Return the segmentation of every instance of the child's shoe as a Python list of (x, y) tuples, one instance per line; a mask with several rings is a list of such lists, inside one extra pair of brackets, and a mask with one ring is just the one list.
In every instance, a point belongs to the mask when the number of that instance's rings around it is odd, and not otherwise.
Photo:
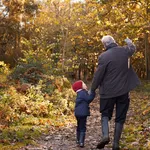
[(85, 132), (80, 132), (80, 136), (79, 145), (81, 148), (84, 147), (85, 136)]
[(77, 132), (76, 135), (76, 144), (79, 144), (80, 136), (80, 132)]

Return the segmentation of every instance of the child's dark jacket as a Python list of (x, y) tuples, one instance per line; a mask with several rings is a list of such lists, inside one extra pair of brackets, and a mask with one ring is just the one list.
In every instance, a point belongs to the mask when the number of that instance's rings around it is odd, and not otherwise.
[(91, 103), (95, 96), (95, 93), (93, 92), (89, 95), (87, 91), (86, 90), (82, 90), (78, 92), (77, 93), (75, 108), (75, 116), (77, 117), (81, 117), (90, 116), (90, 109), (89, 104)]

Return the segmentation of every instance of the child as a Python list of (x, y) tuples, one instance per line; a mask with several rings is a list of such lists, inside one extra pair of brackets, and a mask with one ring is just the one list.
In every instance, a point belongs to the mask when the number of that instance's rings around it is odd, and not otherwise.
[(77, 145), (78, 143), (80, 147), (84, 147), (84, 143), (86, 130), (86, 126), (87, 116), (90, 116), (90, 109), (89, 107), (90, 101), (91, 103), (95, 96), (95, 93), (88, 94), (87, 87), (85, 83), (83, 81), (79, 80), (80, 81), (76, 81), (72, 86), (73, 89), (77, 94), (75, 105), (75, 115), (77, 122), (77, 127), (76, 131), (77, 137)]

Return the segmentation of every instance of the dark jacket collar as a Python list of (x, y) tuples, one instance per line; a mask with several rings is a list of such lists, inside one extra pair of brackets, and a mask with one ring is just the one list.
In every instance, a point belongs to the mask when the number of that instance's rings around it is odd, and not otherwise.
[(111, 43), (110, 45), (106, 46), (106, 50), (110, 49), (119, 45), (116, 43)]

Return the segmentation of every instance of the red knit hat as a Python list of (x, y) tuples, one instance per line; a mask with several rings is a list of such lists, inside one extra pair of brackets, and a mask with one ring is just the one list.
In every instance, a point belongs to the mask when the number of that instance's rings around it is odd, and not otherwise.
[(80, 81), (76, 81), (72, 86), (73, 90), (76, 92), (77, 90), (82, 89), (82, 84), (83, 84), (82, 80), (78, 80)]

